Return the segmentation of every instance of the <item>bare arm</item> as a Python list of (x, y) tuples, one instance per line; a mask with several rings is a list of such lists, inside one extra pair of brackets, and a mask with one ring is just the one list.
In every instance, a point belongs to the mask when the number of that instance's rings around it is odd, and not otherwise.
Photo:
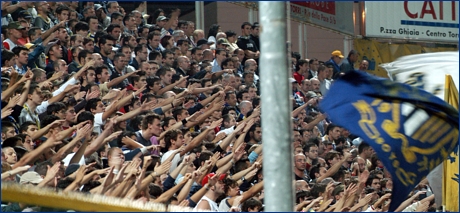
[(123, 82), (124, 80), (132, 75), (137, 73), (136, 71), (134, 72), (128, 73), (124, 75), (118, 77), (111, 80), (107, 83), (107, 88), (110, 88)]
[[(9, 86), (6, 90), (2, 92), (1, 96), (1, 100), (3, 101), (8, 99), (9, 98), (13, 95), (15, 90), (23, 83), (26, 83), (26, 87), (25, 85), (24, 88), (29, 88), (33, 74), (29, 69), (24, 76), (18, 81), (11, 86)], [(26, 101), (28, 92), (28, 89), (24, 89), (26, 90), (23, 90), (23, 94), (24, 102)]]
[[(242, 194), (243, 197), (240, 202), (241, 203), (245, 202), (247, 200), (253, 196), (257, 193), (261, 191), (263, 188), (264, 181), (262, 181), (253, 186), (248, 190)], [(232, 205), (236, 197), (231, 197), (233, 198), (228, 199), (229, 204)]]
[(24, 155), (12, 168), (14, 169), (25, 165), (31, 163), (40, 155), (44, 153), (45, 151), (46, 150), (57, 145), (61, 144), (63, 142), (57, 141), (56, 141), (54, 136), (51, 136), (41, 145), (32, 151)]
[(158, 198), (153, 201), (159, 203), (164, 203), (168, 201), (181, 187), (189, 180), (184, 178), (184, 180), (179, 183), (172, 188), (161, 194)]
[[(70, 142), (60, 149), (58, 151), (51, 159), (52, 164), (53, 163), (61, 161), (64, 157), (65, 158), (77, 144), (85, 135), (80, 135), (79, 136), (77, 131), (77, 136)], [(86, 125), (89, 126), (86, 128), (90, 129), (91, 128), (90, 125)]]
[(177, 81), (176, 82), (164, 87), (165, 88), (160, 89), (157, 93), (157, 95), (162, 95), (166, 92), (172, 90), (173, 88), (181, 83), (187, 79), (188, 77), (181, 76), (181, 78)]
[(345, 154), (341, 161), (333, 165), (332, 167), (328, 169), (326, 173), (318, 178), (317, 181), (319, 183), (326, 178), (331, 176), (335, 174), (340, 168), (345, 161), (349, 158), (351, 154), (349, 153), (345, 153)]
[(427, 192), (425, 191), (419, 191), (416, 193), (408, 199), (406, 200), (402, 203), (400, 205), (395, 211), (396, 212), (401, 212), (403, 210), (412, 203), (414, 199), (415, 199), (421, 194), (423, 194)]

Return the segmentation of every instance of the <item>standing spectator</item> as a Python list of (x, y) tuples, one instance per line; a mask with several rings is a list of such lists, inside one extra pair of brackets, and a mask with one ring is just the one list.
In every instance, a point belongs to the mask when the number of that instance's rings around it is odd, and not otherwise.
[(34, 21), (34, 25), (35, 27), (39, 27), (43, 32), (45, 32), (50, 29), (54, 26), (54, 24), (51, 19), (48, 15), (49, 12), (51, 12), (49, 8), (50, 8), (50, 5), (45, 1), (41, 1), (39, 2), (35, 2), (35, 7), (37, 11), (38, 15), (38, 16)]
[[(347, 73), (351, 71), (355, 70), (354, 65), (354, 63), (356, 63), (358, 59), (358, 52), (355, 50), (351, 50), (348, 55), (348, 57), (344, 60), (343, 61), (340, 67), (340, 72)], [(333, 78), (337, 78), (337, 76), (333, 76)]]
[(259, 24), (258, 22), (254, 22), (252, 26), (251, 27), (251, 31), (250, 38), (255, 44), (257, 49), (260, 50), (259, 32)]
[(342, 51), (336, 50), (335, 50), (330, 54), (332, 55), (330, 59), (330, 60), (327, 61), (330, 62), (333, 66), (333, 73), (334, 79), (336, 79), (339, 72), (341, 71), (340, 66), (341, 63), (344, 57), (341, 52)]
[(238, 47), (244, 50), (245, 57), (244, 58), (242, 62), (243, 63), (248, 59), (258, 59), (260, 54), (259, 50), (254, 42), (250, 38), (251, 29), (252, 25), (248, 22), (244, 22), (241, 26), (242, 34), (238, 39), (237, 43)]

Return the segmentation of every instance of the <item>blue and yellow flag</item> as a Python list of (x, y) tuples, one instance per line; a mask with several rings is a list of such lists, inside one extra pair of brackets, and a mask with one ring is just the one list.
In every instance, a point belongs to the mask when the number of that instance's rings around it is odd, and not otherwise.
[(325, 98), (320, 104), (320, 108), (325, 111), (333, 122), (344, 127), (360, 137), (372, 146), (386, 168), (393, 177), (393, 192), (389, 211), (394, 211), (407, 197), (414, 188), (433, 168), (442, 163), (458, 144), (458, 134), (459, 120), (458, 111), (441, 99), (423, 90), (400, 83), (393, 82), (387, 79), (378, 78), (365, 73), (357, 72), (352, 72), (345, 75), (333, 84)]

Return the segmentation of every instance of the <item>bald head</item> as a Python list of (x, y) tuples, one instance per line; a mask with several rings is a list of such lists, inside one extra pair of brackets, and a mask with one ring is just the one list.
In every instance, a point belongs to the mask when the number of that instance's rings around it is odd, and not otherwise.
[(319, 92), (320, 90), (320, 81), (318, 79), (314, 78), (313, 78), (310, 80), (311, 84), (311, 90), (313, 90), (315, 92)]

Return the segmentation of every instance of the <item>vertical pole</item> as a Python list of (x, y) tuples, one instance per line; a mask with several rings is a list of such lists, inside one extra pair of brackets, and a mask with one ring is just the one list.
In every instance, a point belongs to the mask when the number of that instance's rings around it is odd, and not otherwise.
[(292, 140), (291, 139), (292, 130), (291, 115), (291, 100), (290, 102), (291, 85), (288, 81), (290, 74), (288, 62), (288, 55), (286, 41), (288, 40), (286, 35), (287, 29), (286, 2), (268, 2), (264, 1), (259, 3), (259, 11), (261, 27), (261, 33), (260, 37), (261, 41), (260, 75), (261, 83), (262, 129), (264, 137), (264, 146), (263, 151), (264, 159), (263, 166), (265, 201), (265, 211), (270, 212), (290, 212), (294, 211), (293, 174)]
[(343, 43), (344, 41), (344, 45), (343, 54), (345, 56), (347, 56), (349, 51), (350, 51), (349, 49), (349, 45), (348, 36), (344, 36)]
[(308, 42), (307, 37), (307, 25), (303, 23), (302, 26), (303, 24), (303, 29), (304, 33), (302, 34), (304, 34), (304, 38), (303, 38), (305, 42), (304, 44), (305, 50), (304, 59), (308, 58), (308, 51), (307, 40)]
[(205, 12), (204, 7), (204, 1), (200, 1), (200, 8), (201, 12), (200, 10), (201, 14), (200, 13), (201, 21), (200, 19), (201, 23), (201, 28), (199, 29), (203, 29), (206, 33), (205, 27), (205, 23), (204, 12)]
[(299, 41), (298, 47), (299, 45), (299, 50), (298, 50), (302, 57), (302, 59), (306, 57), (305, 56), (303, 53), (303, 23), (299, 22), (297, 23), (298, 25), (298, 33), (299, 37), (298, 41)]
[(253, 24), (254, 20), (254, 10), (251, 6), (251, 8), (249, 8), (248, 15), (248, 22), (252, 24)]
[(196, 25), (196, 29), (203, 29), (201, 25), (201, 6), (199, 1), (195, 1), (195, 9)]

